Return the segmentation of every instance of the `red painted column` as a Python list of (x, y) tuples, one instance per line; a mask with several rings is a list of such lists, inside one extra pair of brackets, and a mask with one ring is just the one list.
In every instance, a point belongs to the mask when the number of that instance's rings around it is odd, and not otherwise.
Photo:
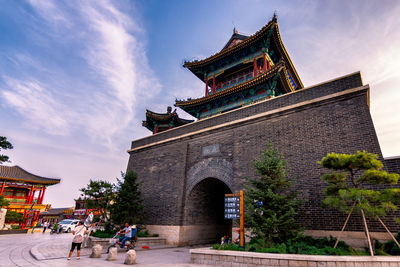
[(24, 210), (23, 222), (22, 222), (21, 226), (22, 230), (25, 226), (26, 220), (25, 220), (27, 213), (27, 212), (28, 211)]
[(37, 203), (40, 204), (41, 196), (42, 198), (43, 188), (40, 188), (39, 192), (38, 201)]
[(3, 195), (3, 193), (5, 186), (5, 182), (3, 182), (0, 193), (0, 195)]
[(205, 96), (209, 95), (208, 94), (208, 78), (206, 78), (205, 87)]
[(154, 133), (158, 133), (159, 127), (157, 126), (156, 125)]
[(266, 55), (267, 54), (263, 53), (263, 57), (264, 61), (263, 71), (264, 71), (268, 70), (267, 63), (268, 65)]
[(257, 70), (258, 72), (257, 67), (257, 60), (258, 59), (254, 58), (254, 66), (253, 73), (253, 77), (256, 77), (258, 73)]
[(33, 187), (31, 196), (30, 198), (29, 203), (30, 204), (33, 202), (34, 196), (36, 192), (36, 191)]
[(33, 185), (28, 193), (28, 195), (26, 199), (26, 204), (30, 204), (29, 203), (33, 189)]
[(44, 203), (43, 202), (45, 192), (46, 188), (47, 187), (43, 187), (42, 197), (41, 197), (39, 205), (40, 204)]
[(214, 94), (216, 91), (216, 86), (215, 77), (215, 73), (213, 76), (213, 80), (212, 93)]

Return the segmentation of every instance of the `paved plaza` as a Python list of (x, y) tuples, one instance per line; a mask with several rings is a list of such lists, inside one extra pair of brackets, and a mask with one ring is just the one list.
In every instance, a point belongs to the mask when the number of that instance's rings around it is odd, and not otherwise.
[[(81, 259), (77, 261), (75, 251), (73, 258), (69, 261), (66, 259), (70, 246), (72, 238), (72, 234), (58, 234), (60, 235), (40, 234), (32, 234), (0, 235), (0, 267), (13, 266), (55, 266), (59, 267), (64, 266), (127, 266), (123, 264), (125, 255), (124, 251), (118, 252), (118, 260), (112, 262), (106, 261), (106, 256), (104, 253), (102, 258), (96, 259), (89, 258), (90, 253), (90, 249), (82, 249), (81, 255)], [(190, 264), (190, 255), (189, 253), (190, 247), (178, 247), (171, 248), (148, 250), (137, 250), (137, 262), (136, 266), (199, 266), (201, 265)]]

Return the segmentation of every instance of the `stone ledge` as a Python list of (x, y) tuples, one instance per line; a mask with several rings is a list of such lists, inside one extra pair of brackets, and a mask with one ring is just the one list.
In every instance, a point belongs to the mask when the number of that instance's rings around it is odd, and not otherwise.
[(235, 266), (249, 265), (254, 266), (326, 266), (339, 267), (343, 266), (347, 267), (362, 266), (384, 267), (389, 266), (400, 266), (400, 257), (392, 256), (336, 256), (314, 255), (285, 254), (265, 253), (235, 251), (219, 250), (213, 250), (209, 248), (190, 249), (191, 259), (191, 263), (212, 265)]

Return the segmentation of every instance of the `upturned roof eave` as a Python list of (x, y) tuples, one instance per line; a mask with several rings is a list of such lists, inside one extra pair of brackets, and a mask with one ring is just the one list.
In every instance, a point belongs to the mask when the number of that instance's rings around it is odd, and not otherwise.
[[(2, 173), (0, 173), (0, 180), (20, 181), (23, 182), (38, 184), (49, 184), (47, 185), (60, 183), (61, 179), (55, 178), (49, 178), (36, 175), (33, 174), (25, 170), (17, 165), (13, 166), (0, 166), (0, 171), (1, 169)], [(24, 175), (20, 175), (22, 172)], [(5, 171), (7, 169), (10, 171)], [(9, 175), (11, 174), (9, 173), (13, 174), (15, 175)], [(25, 177), (22, 176), (27, 176)]]
[(224, 96), (229, 95), (238, 91), (246, 89), (250, 86), (253, 86), (258, 84), (264, 80), (265, 79), (267, 79), (278, 72), (280, 72), (284, 67), (284, 63), (282, 62), (277, 63), (273, 68), (266, 72), (262, 75), (248, 81), (242, 84), (239, 84), (233, 87), (219, 92), (214, 94), (211, 94), (207, 96), (200, 98), (184, 101), (176, 101), (175, 106), (182, 108), (187, 107), (195, 106), (212, 100), (217, 99)]
[(192, 67), (199, 67), (207, 64), (218, 59), (235, 52), (243, 48), (252, 43), (252, 41), (253, 41), (262, 36), (262, 34), (272, 27), (276, 22), (277, 21), (275, 15), (272, 20), (267, 23), (263, 28), (254, 34), (250, 36), (246, 39), (236, 45), (229, 48), (223, 49), (219, 52), (209, 57), (202, 60), (189, 62), (185, 62), (183, 66), (189, 69)]

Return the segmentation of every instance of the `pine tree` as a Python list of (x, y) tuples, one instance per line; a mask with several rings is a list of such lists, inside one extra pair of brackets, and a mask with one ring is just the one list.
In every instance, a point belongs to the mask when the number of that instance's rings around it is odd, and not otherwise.
[(275, 243), (281, 243), (297, 236), (300, 230), (300, 228), (295, 219), (300, 203), (295, 192), (290, 191), (291, 184), (287, 177), (287, 166), (283, 156), (279, 154), (278, 150), (273, 148), (273, 144), (269, 143), (266, 150), (262, 153), (261, 158), (253, 161), (253, 165), (259, 177), (254, 179), (246, 178), (251, 185), (245, 187), (245, 203), (247, 207), (247, 211), (245, 219), (246, 225), (250, 230), (253, 238), (263, 245), (268, 247)]
[[(0, 136), (0, 152), (3, 148), (3, 150), (9, 149), (13, 149), (13, 145), (8, 141), (7, 142), (7, 138), (3, 136)], [(4, 163), (2, 162), (7, 162), (9, 161), (9, 157), (5, 155), (0, 154), (0, 164)]]
[(127, 222), (137, 224), (142, 222), (143, 216), (143, 209), (141, 193), (139, 187), (140, 185), (137, 181), (138, 176), (136, 172), (130, 171), (129, 170), (126, 174), (122, 174), (123, 181), (118, 179), (117, 190), (115, 201), (112, 207), (111, 217), (113, 222), (116, 224), (122, 224)]
[(109, 215), (112, 201), (114, 197), (114, 184), (107, 181), (99, 180), (96, 181), (90, 180), (89, 184), (84, 188), (79, 189), (83, 193), (81, 194), (85, 199), (86, 207), (90, 209), (95, 209), (100, 211), (102, 219), (106, 222), (106, 227), (108, 227)]
[[(327, 182), (328, 186), (325, 190), (326, 197), (323, 201), (324, 205), (338, 209), (348, 214), (347, 219), (341, 231), (343, 231), (352, 212), (354, 211), (362, 216), (369, 244), (371, 255), (373, 254), (365, 216), (378, 219), (381, 224), (386, 227), (380, 218), (386, 216), (387, 212), (397, 210), (400, 203), (400, 189), (389, 186), (397, 184), (400, 176), (399, 174), (391, 173), (382, 170), (383, 164), (377, 159), (378, 155), (359, 150), (356, 154), (345, 154), (329, 153), (318, 163), (324, 167), (334, 171), (323, 175), (321, 179)], [(388, 185), (383, 189), (373, 189), (369, 186), (365, 186), (370, 184), (383, 185)]]

